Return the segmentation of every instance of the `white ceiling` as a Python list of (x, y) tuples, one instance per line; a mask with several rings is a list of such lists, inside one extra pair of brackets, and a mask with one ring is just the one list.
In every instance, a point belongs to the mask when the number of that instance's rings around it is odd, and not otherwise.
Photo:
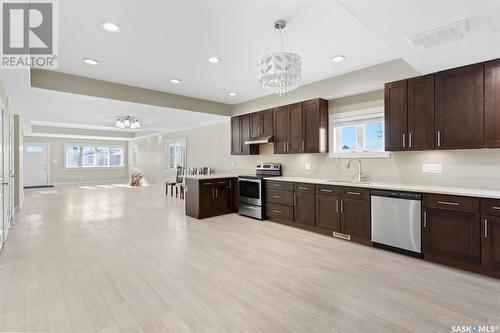
[[(32, 124), (68, 128), (81, 128), (90, 130), (109, 131), (118, 131), (124, 133), (124, 137), (130, 137), (130, 131), (136, 137), (163, 132), (167, 132), (196, 127), (228, 121), (228, 117), (210, 114), (165, 108), (108, 99), (86, 96), (33, 88), (29, 87), (29, 71), (5, 70), (0, 72), (1, 77), (11, 101), (12, 109), (17, 113), (22, 115), (23, 122), (26, 126)], [(126, 115), (135, 116), (141, 121), (141, 129), (137, 130), (125, 129), (117, 129), (114, 125), (117, 117)]]
[[(469, 0), (465, 1), (341, 1), (345, 7), (381, 40), (391, 47), (402, 58), (417, 70), (423, 74), (429, 73), (492, 59), (500, 58), (500, 1)], [(414, 47), (406, 40), (409, 36), (427, 31), (459, 21), (467, 18), (469, 22), (469, 30), (463, 39), (431, 48)]]
[[(59, 1), (59, 71), (99, 79), (232, 104), (262, 96), (267, 94), (260, 86), (257, 80), (257, 62), (264, 53), (272, 35), (274, 21), (283, 17), (289, 21), (286, 31), (294, 52), (301, 54), (303, 61), (303, 81), (306, 83), (398, 58), (397, 54), (368, 30), (336, 1), (66, 1)], [(103, 21), (112, 21), (123, 27), (120, 33), (110, 33), (101, 30), (98, 24)], [(82, 63), (81, 58), (93, 58), (101, 61), (99, 66), (90, 66)], [(338, 54), (346, 55), (346, 61), (339, 63), (332, 63), (329, 58)], [(268, 51), (278, 50), (280, 46), (277, 34)], [(219, 57), (221, 61), (217, 64), (209, 64), (206, 59), (211, 56)], [(177, 85), (170, 83), (171, 78), (181, 79), (182, 83)], [(239, 93), (235, 98), (228, 95), (232, 90)]]

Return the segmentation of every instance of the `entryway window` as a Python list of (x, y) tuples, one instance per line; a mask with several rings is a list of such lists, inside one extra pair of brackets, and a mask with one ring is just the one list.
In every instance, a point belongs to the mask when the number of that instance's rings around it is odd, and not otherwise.
[(184, 169), (186, 166), (186, 139), (184, 138), (175, 139), (166, 141), (165, 146), (165, 169), (176, 169), (179, 167)]
[(360, 111), (349, 112), (334, 114), (330, 114), (330, 156), (337, 158), (350, 158), (354, 157), (367, 158), (388, 157), (389, 153), (385, 152), (384, 137), (384, 117), (382, 109), (377, 108)]
[(65, 168), (69, 169), (82, 168), (122, 168), (124, 160), (124, 147), (110, 146), (92, 146), (88, 145), (66, 144), (65, 147)]

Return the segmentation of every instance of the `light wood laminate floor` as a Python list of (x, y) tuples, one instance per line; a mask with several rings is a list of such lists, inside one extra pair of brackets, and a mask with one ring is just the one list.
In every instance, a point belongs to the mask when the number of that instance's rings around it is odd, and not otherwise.
[(26, 191), (25, 205), (16, 216), (6, 245), (0, 256), (0, 331), (109, 332), (409, 332), (451, 332), (451, 325), (500, 325), (500, 281), (447, 267), (269, 222), (261, 222), (233, 214), (199, 221), (183, 215), (183, 200), (164, 196), (162, 187), (154, 186), (138, 188), (102, 185), (98, 186), (71, 186)]

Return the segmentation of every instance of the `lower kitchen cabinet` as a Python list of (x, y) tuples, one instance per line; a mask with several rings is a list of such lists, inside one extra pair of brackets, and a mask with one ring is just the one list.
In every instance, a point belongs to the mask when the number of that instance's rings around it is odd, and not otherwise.
[(500, 216), (483, 216), (482, 221), (482, 227), (481, 231), (482, 239), (482, 265), (485, 273), (500, 278)]
[(235, 196), (234, 193), (234, 179), (228, 178), (203, 180), (197, 179), (188, 179), (186, 181), (186, 205), (185, 207), (187, 215), (198, 219), (231, 213), (235, 210), (234, 201)]
[(315, 226), (315, 188), (313, 184), (309, 184), (295, 183), (294, 188), (294, 222), (297, 223), (311, 226)]
[(474, 271), (478, 271), (481, 260), (480, 222), (479, 207), (479, 199), (475, 198), (460, 197), (441, 195), (423, 194), (423, 211), (422, 244), (424, 259), (438, 262)]
[(340, 197), (337, 195), (332, 195), (320, 194), (316, 193), (316, 226), (319, 228), (340, 232), (340, 217), (339, 213)]
[(367, 240), (371, 240), (371, 210), (370, 201), (348, 198), (341, 198), (341, 233), (346, 234), (352, 237)]

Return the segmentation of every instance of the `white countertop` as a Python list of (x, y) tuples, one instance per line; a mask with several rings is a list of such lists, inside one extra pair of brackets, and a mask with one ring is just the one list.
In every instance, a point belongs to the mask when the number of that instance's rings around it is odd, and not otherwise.
[(328, 181), (328, 179), (307, 178), (297, 177), (270, 177), (265, 179), (267, 180), (293, 182), (298, 182), (325, 185), (333, 185), (351, 187), (359, 187), (373, 189), (381, 189), (402, 191), (439, 194), (454, 195), (500, 199), (500, 190), (490, 190), (469, 188), (451, 187), (427, 185), (409, 184), (386, 183), (368, 182), (358, 182)]
[(237, 178), (238, 176), (234, 174), (212, 174), (210, 175), (189, 175), (183, 176), (187, 179), (204, 180), (214, 179), (231, 178)]

